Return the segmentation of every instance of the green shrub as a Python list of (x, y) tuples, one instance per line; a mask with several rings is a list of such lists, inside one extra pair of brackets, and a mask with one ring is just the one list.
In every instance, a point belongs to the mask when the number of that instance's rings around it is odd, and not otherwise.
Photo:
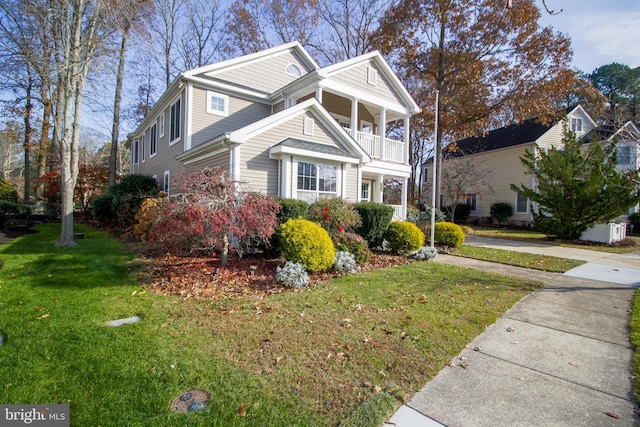
[(461, 227), (456, 224), (449, 222), (439, 222), (435, 224), (434, 239), (436, 243), (456, 248), (461, 247), (465, 239), (465, 237)]
[(498, 222), (499, 226), (500, 225), (508, 220), (507, 219), (513, 215), (513, 207), (510, 203), (498, 202), (490, 205), (490, 214), (491, 218)]
[(134, 224), (135, 220), (135, 216), (143, 201), (147, 198), (156, 198), (159, 192), (156, 179), (150, 176), (134, 174), (123, 177), (119, 183), (112, 187), (110, 192), (113, 196), (113, 203), (112, 201), (113, 212), (119, 224), (126, 227)]
[(15, 203), (17, 203), (19, 198), (17, 190), (14, 187), (10, 182), (4, 179), (0, 178), (0, 200)]
[(7, 220), (12, 218), (21, 219), (28, 218), (31, 213), (31, 209), (27, 206), (17, 203), (5, 200), (0, 200), (0, 227), (5, 227)]
[[(414, 208), (408, 209), (407, 214), (407, 221), (413, 222), (421, 228), (421, 229), (431, 223), (431, 216), (432, 208), (429, 206), (423, 205), (420, 210)], [(445, 221), (445, 214), (441, 210), (437, 209), (435, 211), (435, 222)]]
[(326, 270), (333, 266), (335, 258), (335, 249), (327, 231), (318, 225), (311, 221), (302, 219), (291, 219), (279, 226), (277, 230), (280, 248), (284, 257), (289, 261), (296, 263), (300, 263), (309, 271), (314, 272)]
[(92, 214), (94, 219), (99, 222), (106, 224), (114, 221), (113, 204), (113, 194), (109, 193), (106, 193), (95, 198), (92, 203)]
[(394, 221), (389, 226), (385, 236), (391, 250), (395, 253), (406, 253), (415, 251), (424, 245), (425, 239), (425, 235), (414, 223), (406, 221)]
[(359, 235), (354, 233), (339, 233), (331, 237), (336, 251), (341, 251), (348, 252), (354, 255), (355, 261), (359, 264), (365, 263), (370, 257), (371, 253), (366, 240)]
[(636, 212), (631, 214), (630, 214), (628, 218), (629, 223), (633, 225), (633, 232), (636, 233), (640, 233), (640, 212)]
[(362, 221), (362, 225), (354, 231), (368, 241), (370, 247), (379, 247), (383, 243), (385, 234), (393, 218), (394, 211), (393, 207), (384, 204), (372, 202), (360, 202), (353, 206), (360, 216)]
[(346, 231), (352, 231), (360, 226), (362, 222), (359, 213), (351, 207), (341, 198), (329, 198), (325, 199), (320, 199), (310, 205), (309, 210), (308, 219), (319, 224), (332, 235)]
[[(471, 210), (471, 206), (465, 203), (459, 203), (455, 205), (455, 212), (453, 212), (454, 216), (452, 221), (457, 224), (462, 224), (466, 222), (470, 215)], [(444, 213), (446, 214), (447, 218), (451, 219), (451, 213), (454, 207), (448, 206), (443, 208)]]
[(307, 218), (309, 210), (309, 204), (306, 202), (301, 200), (291, 199), (276, 197), (275, 200), (280, 206), (280, 210), (277, 217), (278, 219), (278, 224), (282, 224), (291, 219)]

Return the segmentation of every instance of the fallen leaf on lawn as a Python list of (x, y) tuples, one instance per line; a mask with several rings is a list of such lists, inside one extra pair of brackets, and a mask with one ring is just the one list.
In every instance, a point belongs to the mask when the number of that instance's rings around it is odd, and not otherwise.
[(456, 367), (456, 364), (452, 361), (450, 361), (447, 365), (447, 366), (452, 367)]
[(247, 413), (245, 407), (247, 404), (248, 406), (248, 402), (241, 402), (238, 411), (238, 415), (243, 417), (247, 415)]
[(382, 389), (381, 387), (376, 385), (376, 386), (373, 387), (373, 392), (375, 393), (379, 393), (383, 390)]
[(347, 350), (351, 352), (352, 351), (352, 347), (351, 346), (347, 344), (346, 347)]
[(275, 361), (276, 364), (280, 362), (280, 360), (284, 359), (282, 358), (284, 357), (277, 357)]
[(344, 318), (346, 319), (342, 319), (342, 322), (347, 323), (351, 323), (352, 321), (352, 319), (348, 318)]
[(49, 314), (45, 314), (37, 318), (37, 320), (41, 320), (46, 318), (49, 317)]
[(463, 368), (463, 369), (467, 369), (468, 367), (468, 363), (466, 361), (462, 361), (459, 366)]
[(617, 419), (621, 419), (621, 416), (617, 415), (617, 414), (610, 412), (605, 412), (606, 415), (613, 418)]
[(362, 341), (366, 343), (370, 342), (370, 338), (368, 337), (364, 337)]

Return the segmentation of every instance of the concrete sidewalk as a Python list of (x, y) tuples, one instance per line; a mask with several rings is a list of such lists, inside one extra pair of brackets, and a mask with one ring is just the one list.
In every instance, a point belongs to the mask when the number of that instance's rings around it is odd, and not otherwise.
[[(514, 276), (538, 279), (545, 283), (544, 288), (524, 298), (471, 343), (453, 361), (455, 367), (447, 366), (405, 405), (401, 407), (385, 425), (404, 427), (437, 426), (634, 426), (638, 421), (630, 374), (632, 351), (628, 336), (629, 311), (635, 288), (629, 284), (640, 284), (640, 255), (622, 256), (568, 248), (489, 239), (480, 242), (471, 238), (467, 243), (543, 254), (592, 261), (582, 267), (584, 275), (603, 274), (606, 281), (569, 274), (555, 274), (450, 256), (439, 256), (436, 261)], [(614, 271), (601, 273), (603, 267)]]

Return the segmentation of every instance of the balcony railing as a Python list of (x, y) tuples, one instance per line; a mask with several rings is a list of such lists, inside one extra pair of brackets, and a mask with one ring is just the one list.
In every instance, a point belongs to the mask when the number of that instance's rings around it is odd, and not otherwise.
[(405, 164), (406, 162), (405, 155), (406, 151), (404, 142), (382, 137), (374, 134), (355, 131), (355, 136), (353, 130), (348, 128), (344, 128), (348, 134), (352, 136), (363, 149), (368, 154), (373, 158), (385, 161)]

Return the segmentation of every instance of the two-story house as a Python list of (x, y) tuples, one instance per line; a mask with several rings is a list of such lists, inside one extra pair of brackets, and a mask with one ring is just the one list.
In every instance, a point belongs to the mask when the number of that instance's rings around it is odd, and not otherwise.
[[(464, 157), (488, 171), (489, 179), (488, 186), (494, 191), (486, 191), (482, 194), (470, 193), (466, 195), (466, 201), (471, 207), (471, 217), (480, 218), (490, 217), (490, 206), (498, 201), (512, 204), (515, 214), (509, 219), (516, 224), (529, 224), (533, 219), (530, 202), (511, 189), (511, 184), (527, 186), (534, 189), (536, 185), (535, 176), (526, 173), (526, 169), (520, 159), (527, 151), (533, 152), (536, 146), (544, 150), (552, 147), (561, 148), (565, 125), (576, 134), (576, 137), (586, 143), (596, 140), (603, 142), (616, 141), (618, 150), (618, 167), (638, 167), (638, 142), (639, 138), (638, 129), (630, 122), (615, 130), (598, 126), (580, 105), (567, 112), (566, 117), (547, 123), (542, 123), (534, 119), (492, 130), (480, 136), (458, 140), (448, 155), (454, 158)], [(421, 174), (423, 185), (431, 179), (431, 161), (422, 166)], [(442, 168), (447, 168), (447, 161), (445, 157)], [(638, 205), (630, 210), (638, 210)]]
[[(277, 47), (181, 73), (161, 97), (138, 128), (128, 136), (132, 149), (131, 172), (155, 176), (164, 191), (174, 192), (174, 180), (181, 171), (195, 172), (207, 167), (222, 167), (228, 170), (235, 181), (245, 183), (253, 190), (281, 197), (311, 201), (326, 197), (339, 197), (353, 202), (362, 201), (384, 202), (383, 185), (386, 178), (400, 179), (403, 183), (402, 205), (395, 206), (395, 218), (406, 218), (407, 181), (410, 171), (408, 151), (409, 119), (420, 110), (387, 63), (377, 51), (326, 67), (319, 67), (299, 43), (294, 42)], [(403, 121), (404, 136), (400, 141), (385, 137), (389, 123)]]

